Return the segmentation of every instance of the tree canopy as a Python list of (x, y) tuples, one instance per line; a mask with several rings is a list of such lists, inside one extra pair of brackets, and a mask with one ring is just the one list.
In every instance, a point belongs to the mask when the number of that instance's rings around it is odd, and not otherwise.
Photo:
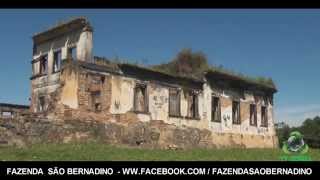
[(310, 147), (319, 148), (320, 148), (320, 117), (318, 116), (317, 116), (313, 118), (308, 118), (305, 120), (304, 121), (301, 126), (297, 127), (291, 127), (291, 128), (286, 124), (282, 122), (281, 124), (283, 125), (277, 129), (277, 133), (279, 140), (279, 144), (282, 145), (282, 142), (286, 140), (287, 140), (288, 137), (290, 132), (294, 131), (298, 131), (303, 134), (304, 137), (303, 137), (306, 142)]

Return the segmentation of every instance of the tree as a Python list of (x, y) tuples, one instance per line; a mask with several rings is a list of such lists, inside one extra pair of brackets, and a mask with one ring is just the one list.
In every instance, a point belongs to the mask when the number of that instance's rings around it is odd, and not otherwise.
[(153, 67), (154, 69), (165, 72), (170, 74), (182, 76), (190, 76), (196, 78), (201, 78), (202, 74), (205, 70), (209, 69), (209, 67), (206, 55), (200, 51), (196, 52), (192, 52), (191, 48), (187, 48), (181, 50), (172, 61), (166, 64), (162, 64), (154, 66)]
[(303, 122), (301, 126), (297, 127), (293, 127), (291, 128), (286, 124), (281, 122), (282, 126), (276, 129), (277, 131), (278, 138), (280, 143), (278, 144), (281, 146), (283, 141), (287, 140), (288, 136), (289, 138), (289, 133), (296, 130), (302, 133), (304, 141), (311, 147), (316, 148), (320, 148), (320, 117), (318, 116), (317, 116), (312, 119), (313, 118), (308, 118)]

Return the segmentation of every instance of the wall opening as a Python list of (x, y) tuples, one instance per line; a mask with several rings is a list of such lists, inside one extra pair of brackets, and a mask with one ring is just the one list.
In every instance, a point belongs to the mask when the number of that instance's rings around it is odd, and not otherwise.
[(40, 62), (40, 72), (38, 72), (42, 75), (47, 74), (48, 68), (48, 55), (43, 55), (42, 57), (41, 55)]
[(96, 112), (101, 112), (102, 109), (101, 104), (101, 92), (99, 91), (93, 91), (95, 92), (91, 92), (91, 100), (92, 104), (91, 107), (92, 105), (92, 110)]
[(213, 96), (212, 97), (211, 101), (212, 105), (212, 108), (211, 121), (216, 122), (221, 122), (221, 106), (219, 97)]
[(268, 121), (267, 110), (266, 106), (261, 106), (261, 126), (263, 127), (267, 127), (268, 125)]
[(189, 91), (187, 94), (187, 99), (188, 109), (187, 116), (190, 118), (199, 118), (198, 105), (198, 94), (194, 93), (196, 92)]
[(38, 112), (42, 112), (46, 110), (46, 100), (44, 96), (40, 96), (38, 99)]
[(53, 68), (52, 72), (54, 73), (60, 70), (62, 57), (61, 50), (57, 50), (59, 51), (54, 52), (53, 64)]
[(180, 94), (181, 94), (179, 90), (177, 89), (171, 89), (170, 87), (169, 92), (169, 116), (179, 116), (181, 115), (180, 108)]
[(250, 125), (253, 126), (257, 126), (257, 110), (256, 106), (257, 108), (256, 104), (250, 104)]
[(240, 116), (240, 102), (238, 101), (233, 101), (232, 104), (232, 120), (233, 124), (239, 124), (241, 123)]
[(144, 113), (148, 112), (148, 108), (147, 95), (147, 86), (143, 84), (137, 84), (134, 90), (134, 111), (139, 112), (144, 112)]
[(76, 55), (77, 51), (76, 53), (77, 49), (75, 45), (74, 47), (72, 47), (68, 48), (67, 56), (68, 58), (72, 58), (72, 60), (76, 60), (77, 58), (77, 53)]

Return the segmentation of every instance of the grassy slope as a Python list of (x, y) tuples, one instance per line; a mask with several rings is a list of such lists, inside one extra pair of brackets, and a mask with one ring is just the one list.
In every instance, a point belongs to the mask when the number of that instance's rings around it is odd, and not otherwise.
[[(5, 147), (0, 147), (0, 159), (3, 160), (279, 160), (280, 156), (283, 154), (280, 149), (205, 149), (183, 150), (155, 150), (147, 149), (129, 148), (111, 147), (111, 146), (93, 143), (87, 144), (47, 144), (37, 145), (27, 148)], [(320, 150), (311, 149), (307, 155), (310, 155), (312, 160), (320, 160)]]

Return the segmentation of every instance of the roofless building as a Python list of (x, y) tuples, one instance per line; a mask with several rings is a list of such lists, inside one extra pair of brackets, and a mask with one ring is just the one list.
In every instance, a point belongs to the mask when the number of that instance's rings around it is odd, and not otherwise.
[(32, 112), (59, 120), (74, 119), (93, 119), (104, 121), (135, 118), (141, 121), (148, 121), (159, 120), (177, 126), (187, 126), (202, 129), (209, 129), (213, 134), (213, 142), (219, 146), (228, 146), (240, 141), (245, 147), (277, 147), (277, 139), (274, 128), (273, 95), (277, 90), (274, 86), (263, 84), (230, 74), (212, 70), (204, 72), (201, 79), (197, 79), (168, 74), (150, 68), (124, 63), (117, 63), (93, 56), (93, 29), (86, 18), (76, 18), (33, 36), (33, 52), (31, 86), (32, 84), (31, 104), (30, 108)]

